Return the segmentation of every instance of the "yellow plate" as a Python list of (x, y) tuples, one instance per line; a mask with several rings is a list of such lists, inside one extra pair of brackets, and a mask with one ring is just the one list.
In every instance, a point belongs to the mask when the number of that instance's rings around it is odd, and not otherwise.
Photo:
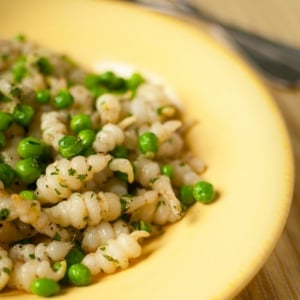
[[(96, 61), (107, 60), (121, 61), (146, 69), (167, 79), (183, 101), (186, 119), (199, 121), (199, 125), (189, 134), (189, 142), (194, 152), (204, 159), (208, 166), (205, 178), (214, 183), (220, 195), (219, 200), (211, 206), (195, 205), (183, 220), (168, 228), (163, 237), (145, 247), (143, 260), (136, 262), (131, 268), (113, 275), (101, 277), (99, 281), (89, 287), (68, 289), (58, 298), (65, 300), (95, 299), (126, 300), (183, 299), (196, 300), (225, 299), (233, 297), (248, 283), (261, 267), (275, 246), (287, 218), (293, 185), (293, 165), (290, 145), (285, 126), (277, 109), (263, 86), (241, 60), (225, 50), (198, 29), (169, 17), (160, 16), (126, 4), (114, 2), (69, 0), (9, 0), (0, 0), (1, 21), (0, 32), (1, 38), (9, 38), (21, 32), (44, 46), (57, 51), (66, 53), (86, 66), (91, 68)], [(1, 298), (18, 299), (36, 299), (33, 295), (16, 292), (1, 293)]]

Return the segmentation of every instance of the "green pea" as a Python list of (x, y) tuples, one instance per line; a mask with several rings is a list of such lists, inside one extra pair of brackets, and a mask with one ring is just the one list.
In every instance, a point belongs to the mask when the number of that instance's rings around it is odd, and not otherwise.
[(108, 86), (112, 91), (121, 92), (121, 93), (126, 91), (127, 90), (126, 81), (124, 78), (116, 76), (114, 79), (114, 81)]
[(115, 81), (116, 75), (111, 71), (106, 71), (104, 72), (97, 76), (99, 76), (99, 82), (105, 85), (106, 86), (112, 86), (114, 83), (114, 79)]
[(172, 166), (173, 165), (167, 164), (163, 165), (161, 167), (161, 172), (162, 174), (167, 176), (171, 178), (172, 178), (174, 174), (174, 170)]
[(116, 158), (128, 158), (128, 150), (125, 145), (117, 145), (111, 152), (112, 155)]
[(82, 142), (78, 137), (72, 136), (65, 136), (59, 140), (58, 144), (58, 148), (59, 152), (63, 157), (67, 158), (71, 158), (77, 155), (82, 152), (84, 148)]
[(40, 103), (41, 104), (45, 104), (49, 103), (51, 96), (51, 94), (49, 90), (47, 89), (43, 89), (45, 90), (39, 90), (35, 92), (35, 98), (36, 102)]
[(4, 148), (6, 144), (6, 137), (4, 133), (2, 132), (0, 132), (0, 148)]
[(58, 283), (51, 279), (45, 278), (37, 278), (39, 279), (35, 279), (31, 284), (30, 289), (33, 294), (44, 297), (49, 297), (58, 294), (60, 291), (60, 287)]
[(130, 78), (127, 79), (127, 87), (132, 90), (136, 89), (136, 88), (144, 82), (145, 82), (145, 80), (141, 74), (137, 73), (133, 73)]
[(45, 155), (46, 149), (46, 145), (40, 140), (34, 137), (30, 136), (21, 140), (18, 144), (17, 149), (19, 155), (23, 158), (36, 157), (40, 157), (44, 155)]
[(206, 204), (212, 203), (215, 197), (215, 193), (213, 185), (211, 183), (204, 181), (200, 181), (196, 183), (195, 183), (193, 187), (193, 195), (196, 201)]
[(22, 104), (17, 104), (14, 109), (13, 114), (13, 118), (15, 122), (22, 126), (26, 127), (30, 124), (33, 119), (35, 113), (34, 109), (30, 105)]
[(101, 79), (100, 79), (99, 75), (95, 74), (90, 74), (86, 75), (86, 76), (84, 80), (84, 85), (89, 89), (91, 89), (97, 86), (101, 83)]
[(27, 73), (26, 63), (26, 59), (24, 57), (20, 57), (14, 64), (12, 68), (12, 70), (13, 80), (18, 83), (21, 82), (26, 75)]
[(65, 258), (66, 262), (68, 267), (81, 262), (85, 255), (85, 254), (82, 249), (81, 249), (78, 247), (73, 247), (68, 253)]
[(34, 191), (28, 190), (25, 190), (21, 191), (19, 195), (21, 195), (19, 196), (26, 200), (36, 200), (37, 198), (37, 197)]
[(40, 73), (45, 74), (43, 75), (48, 75), (52, 73), (53, 67), (49, 60), (45, 57), (41, 57), (36, 61), (36, 65), (38, 68)]
[[(85, 254), (81, 248), (76, 246), (69, 251), (65, 258), (65, 260), (67, 264), (67, 270), (73, 265), (81, 262), (85, 255)], [(70, 283), (68, 276), (68, 272), (66, 272), (64, 276), (61, 280), (60, 282), (65, 285), (69, 285)]]
[(180, 188), (179, 193), (179, 199), (182, 204), (186, 206), (188, 206), (192, 205), (195, 201), (193, 194), (193, 187), (188, 185), (184, 185)]
[(6, 187), (10, 186), (13, 182), (15, 178), (16, 174), (14, 169), (9, 165), (5, 163), (0, 163), (0, 179), (4, 185)]
[(118, 76), (114, 73), (111, 71), (107, 71), (102, 73), (99, 75), (99, 83), (107, 88), (112, 91), (121, 91), (126, 90), (126, 80), (123, 78)]
[(91, 155), (97, 154), (96, 153), (96, 151), (92, 148), (86, 148), (88, 149), (83, 149), (83, 151), (79, 154), (86, 157), (87, 157)]
[(12, 114), (5, 112), (0, 112), (0, 131), (4, 131), (6, 130), (11, 126), (13, 122), (13, 118)]
[(78, 133), (82, 130), (87, 129), (92, 129), (93, 127), (93, 123), (91, 117), (85, 114), (78, 114), (74, 116), (73, 116), (70, 123), (70, 126), (73, 131), (73, 132)]
[(90, 149), (92, 146), (96, 136), (96, 134), (93, 130), (89, 129), (83, 129), (85, 130), (81, 130), (78, 134), (78, 138), (80, 139), (85, 150), (88, 149)]
[(26, 36), (23, 34), (18, 34), (15, 36), (15, 40), (21, 42), (25, 42), (26, 40)]
[(71, 94), (68, 90), (63, 89), (61, 90), (60, 90), (54, 98), (53, 100), (53, 104), (55, 108), (60, 109), (64, 109), (69, 108), (72, 104), (74, 100), (72, 95)]
[(76, 263), (78, 264), (73, 264), (68, 270), (68, 277), (71, 283), (75, 285), (76, 286), (85, 286), (90, 284), (91, 282), (92, 276), (90, 270), (84, 265), (80, 263)]
[(25, 158), (27, 159), (20, 160), (16, 165), (16, 172), (19, 177), (24, 183), (29, 184), (35, 182), (41, 174), (41, 168), (38, 163), (36, 159), (32, 158)]
[(100, 86), (95, 86), (89, 89), (94, 99), (96, 99), (100, 96), (106, 93), (108, 93), (108, 89), (104, 87)]
[(139, 136), (138, 143), (138, 147), (140, 151), (144, 154), (155, 154), (158, 150), (159, 146), (159, 142), (158, 138), (154, 133), (150, 132), (145, 132)]
[[(98, 98), (101, 95), (108, 92), (109, 91), (107, 87), (105, 86), (104, 85), (106, 80), (102, 80), (104, 79), (100, 76), (102, 75), (94, 74), (88, 74), (85, 78), (84, 80), (84, 84), (90, 91), (94, 99)], [(105, 79), (105, 75), (104, 78)]]

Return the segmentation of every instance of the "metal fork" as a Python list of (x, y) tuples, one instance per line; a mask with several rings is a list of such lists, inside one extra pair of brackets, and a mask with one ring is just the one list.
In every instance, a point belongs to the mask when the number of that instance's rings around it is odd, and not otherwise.
[(144, 5), (157, 11), (193, 20), (200, 20), (216, 26), (222, 29), (224, 35), (235, 47), (253, 66), (272, 82), (283, 86), (290, 87), (300, 86), (300, 49), (292, 47), (245, 30), (224, 22), (202, 11), (199, 7), (194, 5), (191, 1), (183, 0), (125, 0), (128, 2), (132, 2)]

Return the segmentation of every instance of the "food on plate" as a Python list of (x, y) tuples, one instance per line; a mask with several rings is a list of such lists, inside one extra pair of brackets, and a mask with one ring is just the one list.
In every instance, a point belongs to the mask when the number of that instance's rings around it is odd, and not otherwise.
[(0, 290), (9, 287), (31, 292), (41, 296), (51, 296), (59, 293), (61, 285), (85, 286), (91, 284), (94, 275), (101, 273), (112, 273), (119, 269), (127, 268), (130, 260), (142, 255), (142, 240), (160, 233), (163, 226), (180, 220), (195, 202), (211, 203), (215, 198), (215, 192), (212, 184), (203, 180), (200, 175), (205, 169), (202, 161), (191, 153), (184, 140), (190, 126), (182, 121), (181, 112), (163, 84), (156, 83), (139, 72), (132, 72), (127, 78), (109, 70), (98, 73), (88, 72), (65, 55), (56, 54), (29, 41), (21, 34), (14, 39), (0, 41), (0, 262)]

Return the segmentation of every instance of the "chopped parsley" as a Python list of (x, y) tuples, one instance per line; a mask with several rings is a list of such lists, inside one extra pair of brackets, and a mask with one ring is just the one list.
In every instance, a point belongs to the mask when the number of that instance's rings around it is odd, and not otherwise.
[(86, 179), (87, 175), (88, 174), (78, 174), (76, 178), (82, 181)]
[(61, 192), (56, 188), (53, 190), (55, 191), (57, 195), (61, 195)]
[(103, 254), (103, 257), (109, 261), (112, 262), (119, 264), (119, 261), (111, 256), (109, 255)]
[(67, 188), (68, 186), (67, 185), (60, 182), (59, 181), (59, 185), (63, 188)]
[(35, 259), (35, 255), (36, 254), (32, 253), (28, 255), (30, 259)]
[(99, 248), (101, 251), (105, 251), (107, 246), (107, 243), (104, 243), (104, 244), (99, 247)]
[(72, 168), (68, 169), (68, 175), (70, 176), (74, 176), (76, 172), (76, 170)]
[(149, 180), (151, 184), (152, 183), (153, 184), (157, 179), (158, 181), (158, 177), (154, 177)]
[(9, 102), (12, 100), (10, 98), (6, 96), (3, 92), (0, 91), (0, 102)]
[(58, 271), (61, 267), (62, 266), (61, 262), (58, 261), (54, 263), (52, 267), (52, 268), (54, 271)]
[(10, 95), (14, 97), (19, 99), (20, 97), (21, 99), (22, 93), (22, 89), (18, 87), (13, 87), (10, 91)]
[(0, 221), (6, 220), (9, 215), (10, 212), (9, 209), (5, 208), (2, 208), (0, 211)]
[(4, 273), (9, 274), (11, 273), (11, 270), (9, 268), (5, 267), (2, 268), (4, 269), (2, 269)]
[(53, 239), (57, 241), (61, 241), (62, 238), (61, 237), (59, 233), (57, 232), (56, 232), (53, 238)]
[(124, 194), (126, 195), (121, 196), (120, 201), (122, 213), (126, 212), (129, 207), (129, 206), (132, 201), (132, 195), (128, 194)]

